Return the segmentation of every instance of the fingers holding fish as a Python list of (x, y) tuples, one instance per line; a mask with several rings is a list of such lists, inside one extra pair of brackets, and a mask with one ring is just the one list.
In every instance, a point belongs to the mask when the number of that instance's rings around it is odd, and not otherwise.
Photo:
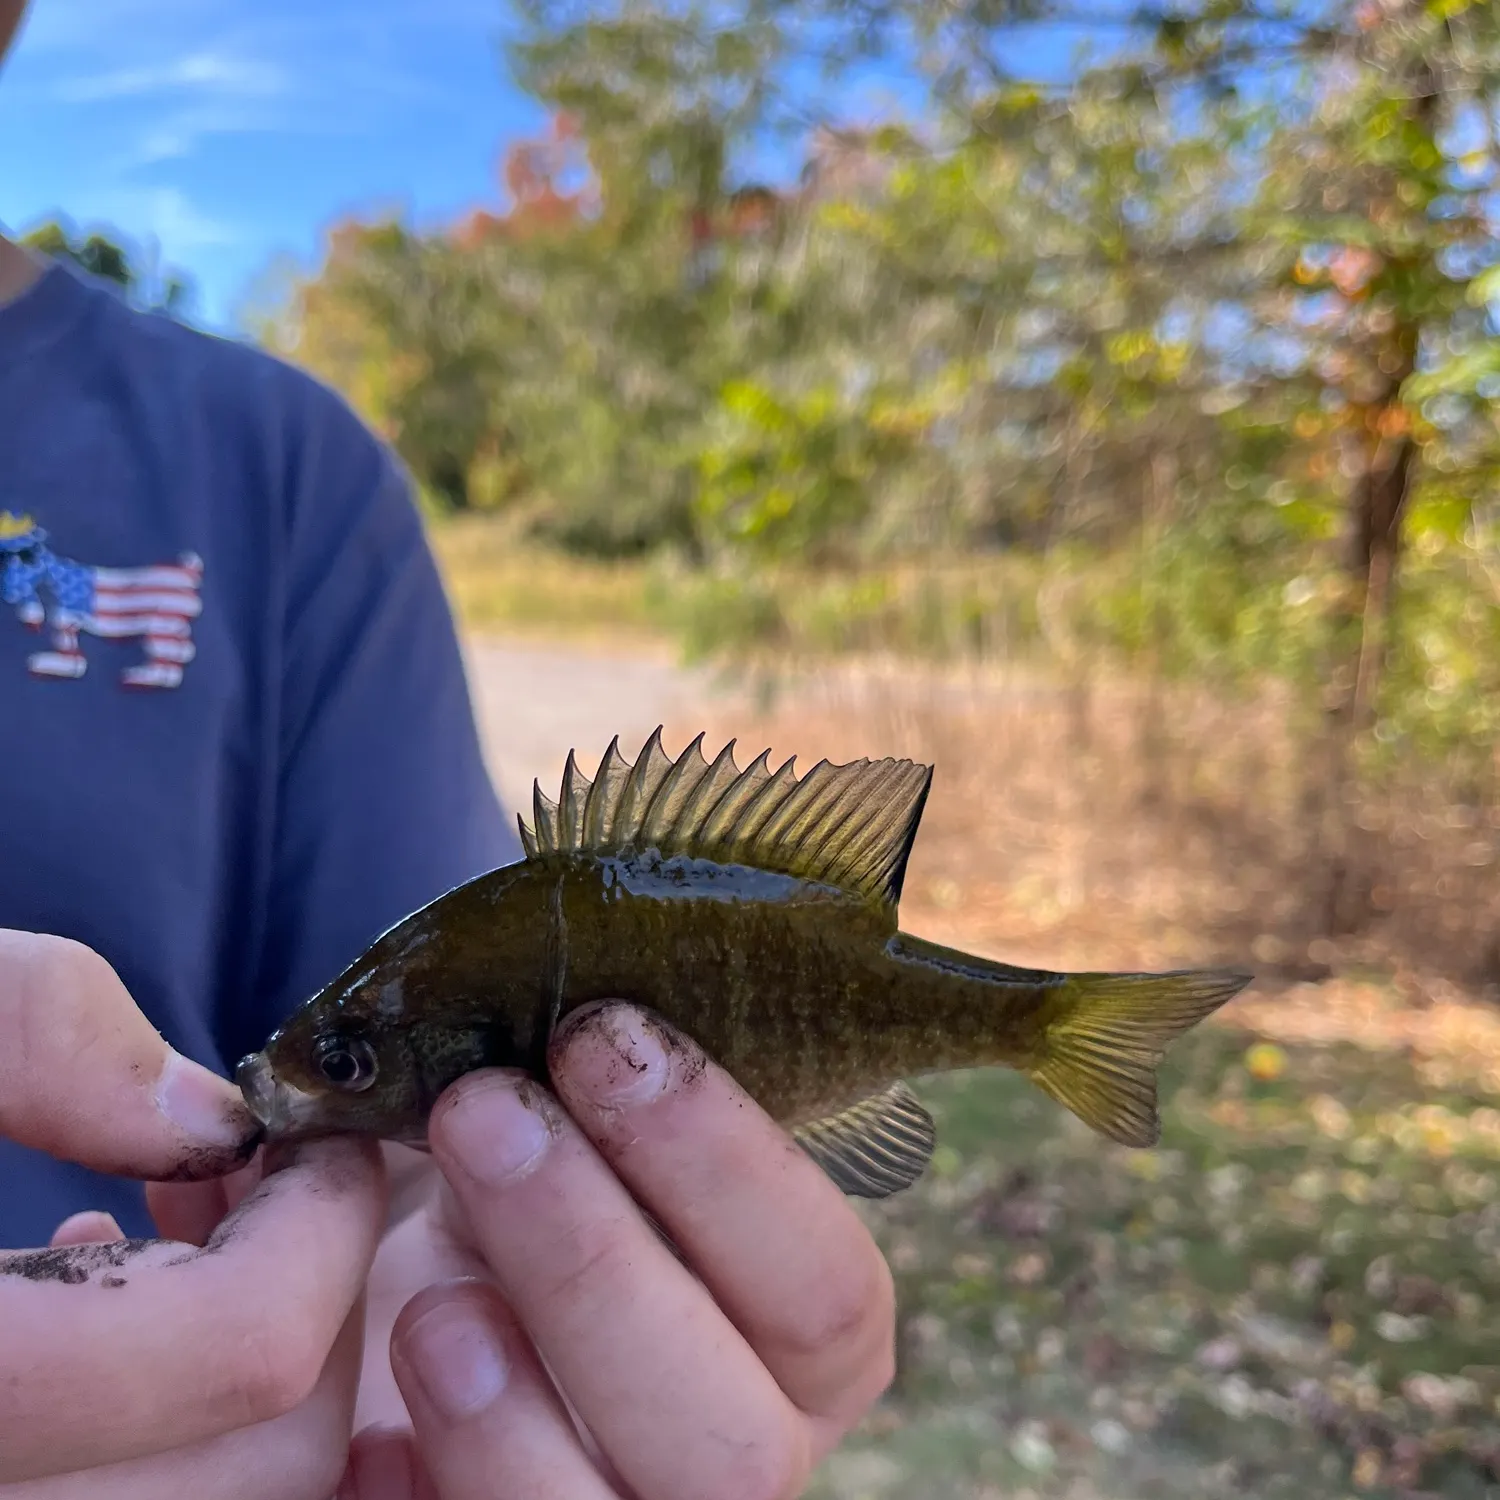
[(440, 1500), (521, 1500), (543, 1492), (572, 1500), (621, 1500), (619, 1495), (588, 1455), (573, 1422), (523, 1329), (494, 1289), (478, 1281), (462, 1280), (430, 1287), (407, 1304), (396, 1324), (392, 1346), (393, 1366), (412, 1420), (419, 1454), (387, 1452), (381, 1465), (375, 1453), (355, 1452), (350, 1485), (338, 1500), (388, 1500), (380, 1485), (396, 1474), (406, 1478), (407, 1490), (389, 1492), (389, 1500), (417, 1500), (428, 1481)]
[(384, 1189), (376, 1147), (331, 1140), (301, 1147), (265, 1177), (210, 1235), (204, 1247), (164, 1240), (115, 1240), (0, 1254), (0, 1393), (0, 1483), (57, 1473), (61, 1454), (71, 1470), (167, 1451), (290, 1413), (309, 1396), (367, 1275), (383, 1219)]
[[(728, 745), (710, 763), (697, 740), (671, 760), (656, 733), (631, 765), (612, 744), (590, 781), (570, 753), (557, 802), (535, 787), (532, 824), (520, 828), (525, 857), (458, 886), (390, 928), (292, 1015), (235, 1071), (247, 1104), (275, 1142), (338, 1132), (429, 1144), (461, 1208), (452, 1215), (461, 1247), (477, 1249), (561, 1392), (631, 1492), (654, 1499), (788, 1495), (890, 1381), (894, 1340), (890, 1275), (845, 1195), (880, 1199), (911, 1187), (932, 1162), (937, 1125), (904, 1079), (975, 1067), (1011, 1067), (1104, 1138), (1138, 1148), (1159, 1138), (1157, 1069), (1171, 1044), (1243, 989), (1249, 976), (1231, 972), (1069, 973), (1022, 968), (903, 934), (897, 907), (933, 768), (894, 758), (771, 770), (767, 752), (740, 771)], [(621, 993), (648, 1005), (670, 1028), (624, 1012), (573, 1017), (578, 1003)], [(543, 1065), (538, 1046), (549, 1019), (568, 1018)], [(728, 1061), (735, 1081), (706, 1062), (705, 1054)]]
[(702, 1283), (663, 1243), (622, 1182), (556, 1100), (523, 1075), (488, 1069), (468, 1075), (445, 1094), (431, 1114), (430, 1144), (505, 1302), (513, 1309), (552, 1376), (629, 1491), (656, 1500), (681, 1500), (710, 1493), (724, 1500), (781, 1500), (799, 1493), (810, 1471), (813, 1436), (808, 1423)]
[[(468, 1245), (455, 1242), (453, 1230), (461, 1215), (444, 1213), (434, 1190), (423, 1205), (389, 1228), (380, 1243), (367, 1283), (365, 1366), (360, 1385), (356, 1421), (359, 1431), (409, 1427), (408, 1413), (390, 1367), (391, 1330), (404, 1306), (427, 1286), (487, 1274), (482, 1258)], [(434, 1172), (428, 1188), (437, 1190), (442, 1179)]]
[(665, 1229), (792, 1401), (822, 1424), (826, 1452), (889, 1385), (894, 1371), (895, 1303), (890, 1270), (863, 1222), (823, 1169), (689, 1039), (634, 1006), (591, 1007), (571, 1015), (552, 1048), (552, 1072), (560, 1099), (633, 1194)]
[(246, 1165), (224, 1176), (202, 1181), (161, 1183), (148, 1181), (144, 1189), (147, 1205), (159, 1235), (165, 1239), (201, 1247), (206, 1245), (226, 1216), (240, 1206), (244, 1200), (266, 1177), (266, 1152), (258, 1152)]
[(190, 1496), (194, 1500), (328, 1500), (343, 1470), (359, 1372), (362, 1328), (358, 1307), (348, 1316), (308, 1397), (281, 1417), (170, 1451), (12, 1485), (0, 1485), (0, 1500), (159, 1500), (163, 1496)]
[(209, 1177), (227, 1171), (253, 1153), (260, 1129), (234, 1086), (173, 1050), (140, 1012), (111, 966), (91, 949), (58, 937), (0, 929), (0, 1105), (0, 1134), (27, 1146), (113, 1174), (141, 1178)]

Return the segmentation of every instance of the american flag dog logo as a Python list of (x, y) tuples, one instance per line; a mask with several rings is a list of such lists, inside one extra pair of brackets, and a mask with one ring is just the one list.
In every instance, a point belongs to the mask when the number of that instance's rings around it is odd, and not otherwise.
[(79, 643), (81, 634), (110, 639), (140, 639), (144, 659), (122, 670), (121, 684), (134, 689), (173, 689), (182, 682), (184, 668), (195, 656), (191, 622), (201, 614), (202, 560), (189, 552), (173, 563), (122, 569), (94, 566), (57, 555), (48, 544), (48, 533), (29, 516), (0, 511), (0, 602), (13, 607), (24, 625), (50, 636), (49, 647), (29, 655), (28, 671), (39, 678), (78, 679), (85, 675), (88, 665)]

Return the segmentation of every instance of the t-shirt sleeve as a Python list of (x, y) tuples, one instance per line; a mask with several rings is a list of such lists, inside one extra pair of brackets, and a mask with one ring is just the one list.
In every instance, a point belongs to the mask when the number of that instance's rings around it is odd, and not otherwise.
[(345, 408), (319, 389), (313, 401), (325, 408), (298, 460), (287, 524), (289, 553), (279, 740), (280, 771), (261, 971), (243, 1048), (260, 1047), (267, 1033), (396, 921), (465, 880), (520, 856), (518, 837), (501, 807), (484, 764), (453, 620), (405, 475), (394, 457)]

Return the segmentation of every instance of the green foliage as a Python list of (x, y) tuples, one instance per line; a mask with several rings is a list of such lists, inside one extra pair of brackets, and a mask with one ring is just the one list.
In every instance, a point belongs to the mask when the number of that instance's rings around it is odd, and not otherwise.
[(927, 422), (911, 405), (870, 393), (851, 399), (826, 386), (788, 396), (746, 380), (731, 381), (720, 395), (718, 440), (703, 454), (697, 515), (707, 537), (767, 560), (798, 558), (814, 564), (847, 559), (855, 553), (883, 479), (905, 461)]
[(21, 238), (25, 246), (53, 258), (69, 260), (91, 276), (116, 283), (133, 303), (148, 310), (159, 311), (171, 316), (182, 316), (190, 302), (192, 291), (190, 282), (180, 273), (168, 271), (157, 277), (148, 276), (126, 250), (106, 233), (96, 230), (85, 236), (57, 219), (44, 223)]
[[(1493, 729), (1496, 538), (1488, 504), (1500, 473), (1497, 154), (1487, 121), (1500, 81), (1500, 26), (1490, 5), (1344, 0), (1271, 12), (1234, 0), (1120, 14), (1109, 53), (1082, 60), (1059, 83), (1014, 76), (1020, 23), (1066, 19), (1053, 3), (839, 6), (811, 0), (592, 6), (526, 0), (510, 58), (522, 83), (555, 113), (551, 132), (510, 152), (505, 210), (422, 236), (398, 224), (345, 227), (285, 312), (282, 343), (345, 387), (398, 446), (438, 512), (507, 510), (528, 533), (582, 556), (674, 559), (668, 612), (696, 649), (1045, 650), (1245, 687), (1274, 675), (1298, 690), (1308, 719), (1354, 724), (1369, 768), (1412, 753), (1479, 775)], [(910, 117), (851, 129), (829, 93), (844, 67), (873, 62), (912, 83)], [(758, 183), (750, 166), (772, 144), (802, 153), (796, 185)]]

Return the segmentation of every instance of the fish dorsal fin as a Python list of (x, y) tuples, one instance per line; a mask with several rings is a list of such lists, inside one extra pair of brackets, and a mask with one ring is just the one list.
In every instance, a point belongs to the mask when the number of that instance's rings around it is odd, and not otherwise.
[(931, 1159), (936, 1141), (932, 1117), (904, 1083), (899, 1083), (833, 1116), (797, 1128), (792, 1135), (846, 1195), (870, 1198), (887, 1197), (910, 1186), (922, 1175)]
[(931, 767), (902, 759), (861, 760), (838, 766), (823, 760), (799, 780), (791, 759), (772, 772), (767, 750), (742, 771), (735, 765), (731, 740), (711, 762), (703, 755), (701, 734), (673, 761), (662, 751), (658, 727), (632, 765), (621, 757), (613, 739), (592, 782), (582, 775), (570, 750), (557, 804), (534, 786), (532, 827), (518, 819), (526, 857), (576, 850), (607, 853), (654, 848), (665, 857), (683, 855), (748, 866), (812, 880), (864, 897), (883, 909), (896, 906), (931, 779)]

